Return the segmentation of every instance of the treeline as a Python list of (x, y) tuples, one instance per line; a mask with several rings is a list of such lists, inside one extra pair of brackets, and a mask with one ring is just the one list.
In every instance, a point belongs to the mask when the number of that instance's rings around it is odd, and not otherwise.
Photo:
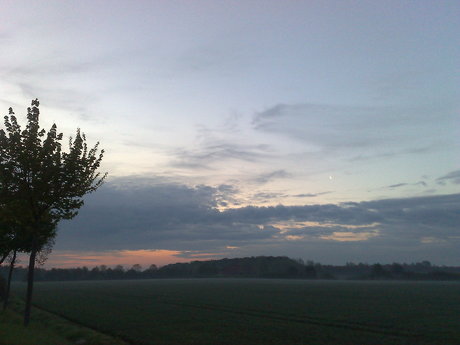
[[(460, 280), (460, 267), (441, 267), (432, 265), (427, 261), (417, 263), (405, 264), (394, 263), (386, 265), (361, 263), (357, 264), (349, 263), (340, 266), (324, 265), (310, 261), (305, 262), (300, 259), (293, 259), (286, 257), (261, 256), (253, 257), (204, 261), (195, 261), (188, 263), (179, 263), (167, 265), (160, 268), (153, 264), (144, 270), (138, 263), (129, 268), (119, 265), (113, 268), (102, 265), (90, 269), (86, 267), (70, 268), (36, 269), (36, 281), (101, 280), (144, 279), (169, 278), (211, 278), (226, 277), (259, 278), (312, 279), (350, 279), (373, 280)], [(20, 281), (26, 280), (27, 272), (26, 268), (18, 267), (14, 272), (13, 280)], [(7, 267), (0, 267), (0, 275), (6, 276), (7, 272)]]
[(325, 279), (344, 279), (367, 280), (438, 280), (442, 281), (451, 280), (460, 280), (460, 267), (455, 267), (437, 266), (433, 265), (428, 261), (421, 261), (423, 262), (411, 263), (376, 264), (358, 263), (360, 264), (351, 263), (341, 266), (314, 264), (319, 277)]
[[(255, 257), (206, 261), (195, 261), (188, 263), (179, 263), (167, 265), (159, 268), (154, 264), (143, 270), (140, 265), (134, 265), (130, 268), (126, 269), (121, 265), (111, 268), (104, 265), (98, 266), (91, 269), (86, 267), (70, 268), (36, 269), (35, 281), (87, 280), (143, 279), (162, 278), (229, 277), (281, 278), (316, 278), (315, 269), (300, 262), (286, 257), (274, 257)], [(12, 280), (21, 281), (26, 278), (27, 270), (19, 265), (15, 270)], [(7, 267), (0, 267), (0, 275), (5, 275), (7, 271)]]
[(306, 265), (301, 261), (291, 259), (287, 257), (260, 256), (258, 257), (253, 257), (204, 261), (196, 261), (189, 263), (178, 263), (165, 266), (158, 271), (158, 277), (239, 277), (262, 278), (296, 278), (311, 279), (316, 278), (316, 272), (314, 266)]

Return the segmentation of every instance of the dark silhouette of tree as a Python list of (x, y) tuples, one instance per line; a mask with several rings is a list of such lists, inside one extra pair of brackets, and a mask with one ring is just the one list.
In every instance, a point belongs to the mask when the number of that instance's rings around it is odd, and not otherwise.
[(11, 217), (11, 215), (6, 209), (5, 205), (0, 201), (0, 265), (4, 262), (13, 251), (18, 248), (19, 244), (17, 240), (17, 234), (18, 232), (17, 225)]
[(10, 242), (5, 233), (4, 237), (3, 235), (4, 234), (0, 235), (0, 265), (6, 260), (11, 251), (10, 248)]
[(4, 311), (7, 307), (9, 299), (11, 284), (12, 276), (17, 255), (17, 250), (13, 249), (10, 261), (10, 266), (9, 268), (7, 280), (6, 287), (4, 294), (4, 300), (3, 309)]
[(14, 270), (17, 256), (17, 253), (24, 250), (25, 243), (21, 237), (21, 229), (14, 220), (10, 212), (7, 211), (7, 207), (3, 204), (1, 209), (0, 216), (2, 220), (0, 226), (1, 230), (0, 237), (0, 249), (2, 256), (0, 259), (0, 265), (9, 257), (9, 268), (6, 285), (4, 292), (4, 300), (3, 309), (5, 310), (8, 304), (10, 292), (12, 275)]
[(398, 275), (402, 275), (404, 273), (404, 269), (402, 265), (398, 263), (393, 263), (391, 266), (391, 273)]
[(30, 311), (33, 287), (35, 265), (39, 252), (56, 236), (56, 225), (62, 219), (70, 219), (76, 216), (79, 208), (84, 204), (83, 196), (96, 190), (103, 182), (106, 175), (98, 172), (104, 151), (98, 152), (98, 142), (93, 148), (88, 148), (85, 135), (78, 129), (74, 138), (70, 138), (68, 152), (63, 152), (61, 142), (64, 134), (58, 133), (56, 123), (47, 132), (39, 127), (39, 102), (36, 98), (27, 110), (27, 125), (22, 130), (11, 107), (4, 121), (5, 129), (0, 130), (0, 205), (7, 220), (14, 222), (16, 230), (15, 234), (17, 250), (29, 253), (28, 284), (24, 317), (24, 325), (28, 325), (30, 318)]
[(134, 264), (131, 269), (137, 272), (141, 272), (142, 270), (142, 266), (139, 264)]
[(0, 274), (0, 299), (4, 300), (5, 296), (6, 288), (6, 284), (7, 284), (5, 279)]

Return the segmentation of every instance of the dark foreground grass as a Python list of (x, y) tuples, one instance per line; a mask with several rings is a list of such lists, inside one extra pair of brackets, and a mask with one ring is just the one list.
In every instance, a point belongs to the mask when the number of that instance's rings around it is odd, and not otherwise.
[(26, 329), (23, 325), (22, 311), (24, 307), (23, 302), (17, 299), (13, 299), (10, 307), (5, 311), (0, 312), (0, 345), (68, 345), (72, 344), (89, 345), (126, 345), (126, 343), (82, 326), (76, 324), (48, 312), (34, 308), (30, 325)]
[[(372, 282), (358, 282), (228, 279), (195, 279), (189, 280), (112, 281), (87, 282), (43, 283), (36, 284), (35, 303), (39, 306), (82, 324), (125, 339), (136, 345), (155, 345), (198, 344), (207, 345), (270, 344), (274, 345), (299, 344), (319, 345), (330, 344), (376, 345), (395, 344), (439, 345), (460, 344), (460, 283)], [(16, 285), (19, 290), (24, 287)]]

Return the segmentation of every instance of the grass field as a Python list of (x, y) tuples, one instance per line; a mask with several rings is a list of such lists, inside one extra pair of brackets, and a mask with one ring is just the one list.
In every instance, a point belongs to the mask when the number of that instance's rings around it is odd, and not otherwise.
[[(34, 302), (39, 307), (58, 314), (79, 323), (122, 338), (135, 345), (152, 344), (281, 344), (362, 344), (424, 344), (437, 345), (460, 344), (460, 283), (324, 281), (226, 279), (225, 279), (110, 281), (36, 283)], [(23, 293), (25, 285), (15, 284), (15, 291)]]
[(15, 298), (10, 301), (9, 307), (5, 310), (0, 311), (0, 345), (71, 345), (75, 344), (88, 345), (127, 345), (125, 342), (71, 322), (51, 313), (33, 308), (31, 323), (27, 328), (23, 328), (23, 316), (24, 304), (19, 298)]

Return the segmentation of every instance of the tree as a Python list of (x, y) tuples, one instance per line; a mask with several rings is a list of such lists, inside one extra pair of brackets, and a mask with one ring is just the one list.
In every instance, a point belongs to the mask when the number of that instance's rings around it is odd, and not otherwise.
[(377, 263), (373, 265), (372, 264), (371, 275), (372, 277), (377, 278), (385, 277), (387, 274), (387, 273), (381, 264)]
[(0, 205), (0, 261), (0, 265), (9, 257), (12, 251), (18, 246), (17, 239), (17, 230), (16, 223), (12, 222), (5, 209), (4, 205)]
[[(1, 255), (0, 260), (1, 265), (5, 260), (5, 259), (9, 258), (9, 269), (7, 277), (6, 287), (4, 291), (4, 298), (3, 309), (5, 310), (8, 304), (10, 292), (11, 282), (13, 272), (15, 265), (18, 252), (22, 250), (23, 243), (21, 243), (21, 239), (19, 235), (20, 231), (17, 225), (11, 219), (11, 217), (8, 217), (4, 211), (2, 214), (3, 221), (0, 225), (0, 251)], [(3, 207), (3, 211), (6, 209)]]
[(143, 267), (139, 264), (134, 264), (131, 269), (135, 271), (136, 272), (141, 272), (142, 268)]
[(4, 300), (3, 309), (4, 311), (7, 307), (9, 300), (10, 291), (11, 285), (12, 274), (14, 269), (14, 267), (16, 260), (17, 255), (17, 251), (15, 248), (10, 259), (10, 266), (7, 279), (6, 288), (5, 292), (4, 293)]
[(7, 284), (5, 279), (0, 274), (0, 299), (3, 300), (4, 300), (6, 291), (6, 286)]
[(63, 219), (70, 219), (76, 216), (80, 207), (84, 205), (83, 196), (96, 190), (103, 182), (106, 176), (98, 171), (105, 151), (98, 149), (99, 143), (88, 149), (85, 136), (78, 128), (74, 138), (70, 138), (68, 152), (63, 152), (61, 142), (64, 134), (57, 132), (57, 127), (54, 123), (47, 132), (39, 127), (39, 102), (36, 98), (27, 110), (27, 126), (22, 130), (11, 107), (4, 121), (5, 129), (0, 130), (0, 204), (4, 218), (14, 222), (16, 230), (15, 234), (18, 250), (29, 253), (28, 284), (24, 317), (24, 323), (27, 327), (29, 322), (34, 276), (34, 271), (37, 254), (55, 237), (57, 223)]
[(6, 260), (9, 255), (11, 251), (11, 234), (8, 228), (6, 227), (2, 224), (1, 226), (0, 224), (0, 265)]

